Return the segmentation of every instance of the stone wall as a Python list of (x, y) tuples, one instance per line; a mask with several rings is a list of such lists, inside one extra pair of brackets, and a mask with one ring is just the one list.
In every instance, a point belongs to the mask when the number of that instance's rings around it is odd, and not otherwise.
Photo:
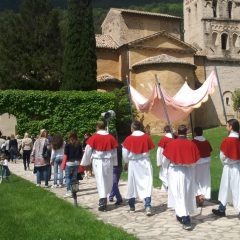
[(108, 73), (109, 74), (113, 76), (113, 77), (117, 79), (121, 79), (120, 69), (119, 58), (119, 54), (117, 51), (109, 49), (97, 49), (97, 76)]
[(121, 12), (115, 9), (111, 9), (108, 14), (102, 25), (102, 33), (111, 36), (120, 46), (127, 43), (153, 34), (160, 31), (165, 30), (174, 36), (180, 39), (180, 24), (181, 20), (179, 19), (169, 18), (156, 16), (152, 16), (141, 14)]
[(16, 135), (16, 130), (17, 120), (15, 116), (11, 115), (10, 115), (7, 113), (6, 113), (0, 116), (0, 131), (1, 131), (3, 136), (10, 136), (12, 134)]

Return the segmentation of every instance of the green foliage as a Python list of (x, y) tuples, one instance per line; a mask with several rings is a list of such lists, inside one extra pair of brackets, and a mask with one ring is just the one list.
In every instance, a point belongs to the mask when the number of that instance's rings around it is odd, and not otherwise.
[(115, 97), (113, 93), (100, 93), (95, 91), (85, 92), (72, 91), (72, 92), (65, 91), (61, 92), (39, 91), (33, 91), (7, 90), (5, 91), (0, 91), (0, 115), (7, 112), (16, 116), (17, 120), (17, 130), (20, 135), (22, 135), (26, 132), (38, 134), (40, 129), (44, 128), (51, 132), (61, 132), (65, 137), (70, 130), (75, 130), (82, 136), (86, 131), (95, 132), (95, 124), (102, 112), (105, 112), (110, 109), (116, 111), (115, 106)]
[(61, 34), (59, 26), (59, 12), (52, 7), (51, 0), (25, 0), (21, 8), (20, 13), (6, 12), (1, 13), (0, 18), (0, 73), (0, 89), (7, 89), (11, 88), (20, 89), (42, 89), (57, 90), (61, 81), (62, 55), (63, 49), (61, 39)]
[(90, 4), (85, 4), (89, 1), (85, 0), (69, 0), (68, 3), (67, 35), (66, 37), (64, 57), (64, 76), (63, 80), (62, 89), (67, 90), (93, 90), (97, 88), (96, 73), (97, 64), (96, 51), (96, 45), (95, 34), (93, 25), (93, 21), (91, 1), (89, 0)]
[(233, 94), (232, 101), (233, 99), (233, 107), (235, 111), (239, 110), (240, 108), (240, 89), (236, 89)]

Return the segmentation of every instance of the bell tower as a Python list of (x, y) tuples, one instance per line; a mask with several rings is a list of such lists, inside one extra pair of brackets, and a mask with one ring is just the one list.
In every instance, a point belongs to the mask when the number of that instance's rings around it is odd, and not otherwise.
[(208, 57), (221, 58), (236, 59), (240, 59), (240, 0), (184, 0), (184, 33), (185, 41), (205, 51)]

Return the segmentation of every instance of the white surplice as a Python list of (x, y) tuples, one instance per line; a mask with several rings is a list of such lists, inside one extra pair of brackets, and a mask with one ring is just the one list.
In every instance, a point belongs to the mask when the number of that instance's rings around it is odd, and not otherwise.
[[(211, 184), (210, 165), (211, 157), (207, 157), (205, 158), (201, 158), (197, 161), (195, 173), (196, 185), (196, 195), (202, 195), (206, 198), (204, 199), (210, 199), (211, 197)], [(202, 136), (196, 136), (194, 139), (198, 141), (206, 141), (206, 139)]]
[(195, 175), (195, 165), (176, 165), (172, 163), (170, 163), (168, 171), (168, 207), (171, 208), (175, 209), (176, 214), (180, 217), (187, 216), (195, 212), (196, 210), (196, 203), (195, 196), (196, 192)]
[[(162, 185), (165, 190), (167, 191), (168, 185), (168, 171), (169, 163), (165, 156), (163, 154), (164, 149), (162, 147), (158, 147), (157, 152), (157, 166), (160, 167), (159, 175), (159, 179), (162, 181)], [(171, 133), (167, 133), (165, 136), (169, 138), (172, 138), (172, 134)]]
[[(135, 154), (129, 151), (125, 148), (123, 146), (122, 152), (123, 158), (127, 163), (128, 161), (128, 176), (127, 193), (126, 197), (127, 199), (134, 198), (138, 198), (142, 200), (146, 198), (147, 197), (151, 197), (152, 193), (153, 177), (153, 172), (149, 154), (147, 151), (147, 153), (139, 154)], [(134, 136), (142, 136), (144, 133), (140, 131), (135, 131), (131, 134)]]
[[(220, 186), (218, 199), (225, 207), (227, 203), (232, 204), (235, 209), (239, 212), (240, 212), (240, 159), (236, 161), (237, 160), (232, 160), (224, 155), (223, 152), (220, 152), (220, 158), (224, 166), (223, 169)], [(234, 137), (239, 138), (239, 134), (235, 132), (231, 132), (229, 136), (230, 137)]]
[[(113, 166), (117, 166), (118, 162), (117, 161), (117, 150), (116, 148), (112, 150), (108, 151), (98, 151), (92, 148), (91, 147), (90, 145), (86, 145), (85, 151), (82, 159), (81, 164), (83, 166), (87, 166), (91, 164), (92, 162), (92, 165), (95, 176), (99, 197), (100, 198), (106, 198), (109, 193), (110, 195), (113, 184)], [(98, 134), (105, 135), (109, 134), (105, 131), (101, 130), (96, 133)]]

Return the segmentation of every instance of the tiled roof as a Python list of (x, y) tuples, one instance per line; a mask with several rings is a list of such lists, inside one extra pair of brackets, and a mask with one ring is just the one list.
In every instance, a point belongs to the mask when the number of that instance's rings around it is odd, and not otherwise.
[(107, 35), (96, 34), (95, 36), (96, 40), (96, 47), (98, 48), (102, 48), (117, 49), (119, 47), (117, 43), (113, 40), (111, 36)]
[(187, 43), (172, 35), (167, 32), (168, 31), (162, 30), (164, 31), (160, 31), (142, 38), (137, 39), (127, 44), (132, 45), (140, 43), (138, 42), (143, 42), (149, 39), (151, 39), (155, 38), (159, 36), (164, 36), (177, 42), (185, 47), (187, 47), (191, 49), (192, 51), (196, 52), (197, 50), (198, 49), (194, 47), (194, 46)]
[(115, 78), (111, 75), (107, 73), (100, 75), (97, 76), (97, 82), (108, 82), (121, 83), (121, 81)]
[(142, 15), (154, 16), (158, 17), (162, 17), (175, 19), (179, 19), (179, 20), (183, 18), (175, 16), (174, 16), (166, 14), (152, 12), (142, 11), (137, 10), (125, 9), (116, 8), (112, 8), (109, 10), (113, 9), (117, 11), (120, 11), (122, 13), (130, 13)]
[(169, 63), (174, 63), (181, 64), (190, 65), (195, 67), (196, 66), (192, 64), (180, 59), (170, 56), (166, 54), (163, 54), (159, 55), (147, 58), (132, 65), (133, 69), (135, 67), (146, 65), (156, 64)]

